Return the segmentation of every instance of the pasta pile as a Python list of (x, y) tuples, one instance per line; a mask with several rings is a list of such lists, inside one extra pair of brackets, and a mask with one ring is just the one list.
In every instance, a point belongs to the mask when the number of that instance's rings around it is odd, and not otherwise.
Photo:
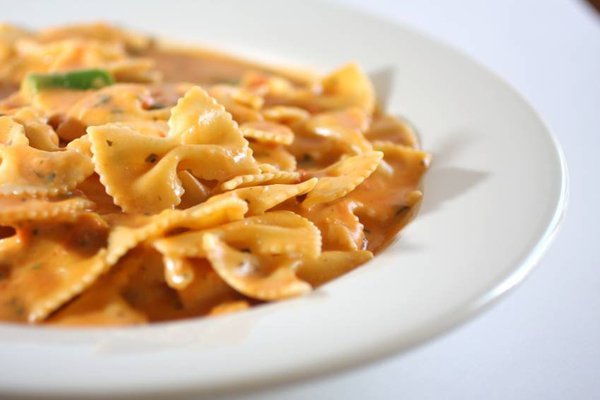
[(259, 68), (247, 67), (236, 82), (186, 82), (164, 77), (154, 58), (162, 50), (151, 39), (104, 24), (62, 27), (32, 32), (6, 25), (0, 27), (0, 320), (15, 322), (69, 325), (127, 325), (233, 312), (264, 302), (300, 296), (371, 259), (413, 215), (420, 200), (419, 182), (429, 163), (429, 155), (420, 150), (410, 126), (377, 110), (372, 84), (356, 64), (347, 65), (322, 78), (303, 82)]

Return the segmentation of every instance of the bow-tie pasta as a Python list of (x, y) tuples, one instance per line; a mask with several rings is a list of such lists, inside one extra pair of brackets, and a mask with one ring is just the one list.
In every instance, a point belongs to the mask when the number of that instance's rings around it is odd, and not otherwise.
[(419, 183), (429, 164), (429, 155), (419, 149), (413, 127), (379, 109), (370, 79), (355, 62), (324, 75), (286, 71), (209, 53), (172, 49), (151, 38), (102, 23), (65, 26), (34, 31), (0, 24), (0, 321), (67, 326), (122, 326), (226, 314), (305, 294), (371, 260), (415, 214), (422, 196)]

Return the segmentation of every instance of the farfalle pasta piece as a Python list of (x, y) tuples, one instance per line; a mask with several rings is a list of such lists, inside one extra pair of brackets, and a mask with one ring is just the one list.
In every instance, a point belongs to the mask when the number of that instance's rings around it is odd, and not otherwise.
[(299, 172), (285, 171), (272, 171), (270, 172), (263, 172), (258, 174), (242, 175), (237, 176), (221, 184), (221, 188), (224, 190), (232, 190), (238, 188), (253, 186), (264, 184), (288, 184), (298, 182), (301, 176)]
[(137, 324), (161, 320), (184, 318), (190, 314), (182, 305), (177, 292), (167, 286), (164, 280), (160, 255), (153, 251), (141, 248), (136, 250), (118, 264), (106, 275), (89, 288), (88, 291), (51, 317), (49, 322), (64, 325), (80, 325), (93, 322), (94, 324), (111, 325)]
[(44, 319), (53, 311), (91, 285), (107, 268), (104, 258), (106, 235), (107, 228), (102, 221), (92, 215), (86, 215), (73, 224), (62, 223), (38, 225), (26, 228), (17, 228), (17, 235), (0, 241), (0, 258), (7, 261), (2, 264), (4, 279), (0, 281), (0, 316), (1, 320), (36, 322)]
[[(217, 235), (226, 243), (247, 253), (251, 253), (260, 257), (285, 255), (290, 257), (305, 258), (315, 258), (319, 256), (321, 251), (321, 235), (318, 229), (308, 220), (298, 215), (288, 211), (278, 211), (233, 222), (211, 229), (189, 232), (165, 238), (154, 240), (153, 245), (163, 256), (166, 280), (171, 287), (181, 290), (186, 288), (196, 280), (194, 269), (194, 263), (189, 258), (202, 258), (207, 257), (206, 249), (203, 244), (205, 235)], [(261, 238), (258, 242), (255, 238)]]
[(266, 107), (262, 109), (262, 114), (266, 120), (276, 122), (282, 124), (292, 124), (300, 122), (309, 118), (310, 117), (310, 113), (302, 108), (290, 106), (279, 105), (277, 106)]
[(112, 198), (107, 194), (105, 189), (100, 180), (98, 175), (94, 173), (76, 187), (76, 192), (80, 194), (86, 199), (94, 203), (94, 211), (100, 215), (120, 213), (121, 209), (116, 205), (114, 203)]
[(380, 142), (384, 141), (416, 148), (418, 147), (418, 140), (416, 131), (406, 120), (396, 117), (388, 115), (379, 115), (374, 117), (371, 125), (365, 132), (365, 136), (369, 141), (373, 142), (377, 141)]
[(131, 84), (115, 84), (89, 93), (74, 104), (67, 112), (67, 118), (77, 121), (82, 125), (85, 131), (85, 127), (105, 124), (113, 122), (127, 122), (145, 120), (149, 121), (162, 120), (166, 121), (170, 117), (170, 112), (168, 107), (156, 109), (149, 109), (145, 108), (144, 98), (149, 104), (153, 98), (152, 90), (145, 85)]
[(0, 195), (25, 195), (38, 197), (49, 196), (56, 196), (70, 191), (92, 174), (93, 166), (89, 160), (78, 153), (69, 150), (53, 152), (43, 152), (27, 146), (12, 146), (10, 147), (0, 148), (0, 157), (2, 161), (0, 168)]
[[(109, 124), (92, 128), (88, 130), (96, 170), (107, 191), (125, 212), (155, 212), (174, 207), (179, 204), (184, 189), (177, 173), (178, 169), (188, 170), (195, 176), (203, 179), (223, 181), (236, 175), (255, 171), (255, 163), (246, 147), (239, 150), (225, 146), (206, 144), (199, 145), (191, 144), (180, 145), (174, 140), (182, 137), (155, 138), (140, 135), (126, 125)], [(124, 165), (128, 168), (115, 168), (114, 165)]]
[(108, 247), (106, 259), (109, 265), (113, 265), (125, 254), (139, 244), (147, 240), (156, 238), (171, 230), (178, 228), (203, 229), (243, 218), (248, 210), (247, 203), (237, 198), (229, 197), (222, 197), (185, 210), (165, 210), (159, 214), (149, 217), (145, 217), (135, 221), (135, 226), (116, 226), (111, 232), (108, 239)]
[[(96, 171), (107, 192), (113, 199), (114, 203), (121, 207), (126, 212), (154, 212), (173, 207), (179, 204), (183, 189), (177, 175), (179, 160), (175, 157), (166, 157), (176, 146), (168, 141), (157, 138), (147, 137), (139, 134), (128, 126), (111, 124), (94, 127), (90, 127), (88, 133)], [(123, 165), (127, 168), (116, 168), (117, 165)]]
[(5, 116), (0, 116), (0, 145), (9, 146), (29, 146), (29, 141), (25, 133), (24, 127), (12, 118)]
[(77, 152), (82, 155), (90, 159), (94, 156), (91, 150), (91, 143), (87, 134), (75, 139), (69, 142), (66, 147), (68, 150), (72, 150)]
[(334, 108), (359, 107), (369, 115), (373, 113), (375, 106), (375, 94), (371, 81), (356, 63), (351, 63), (327, 75), (321, 82), (323, 94), (318, 101)]
[[(69, 111), (80, 101), (91, 94), (87, 91), (76, 91), (56, 88), (52, 90), (43, 90), (28, 94), (27, 103), (28, 104), (47, 115), (54, 116), (55, 120), (61, 116), (66, 116)], [(69, 123), (73, 125), (76, 121), (67, 120), (59, 122), (62, 124)], [(16, 93), (21, 98), (25, 97), (23, 93)], [(58, 129), (57, 130), (56, 134), (59, 134)]]
[(232, 101), (236, 103), (250, 108), (254, 110), (259, 110), (263, 106), (264, 100), (260, 94), (242, 87), (224, 84), (211, 85), (208, 90), (209, 94), (215, 98), (227, 108), (228, 103)]
[(351, 107), (359, 107), (370, 116), (375, 108), (375, 95), (371, 81), (356, 63), (350, 63), (334, 71), (319, 81), (313, 81), (309, 84), (305, 83), (298, 85), (288, 79), (278, 76), (267, 76), (259, 74), (249, 75), (242, 81), (242, 85), (257, 91), (264, 93), (265, 103), (265, 108), (276, 106), (299, 107), (312, 113), (334, 110), (340, 110)]
[(256, 121), (261, 121), (263, 118), (259, 111), (264, 101), (262, 97), (258, 96), (247, 90), (229, 85), (218, 84), (208, 88), (208, 93), (227, 109), (228, 112), (232, 114), (233, 119), (239, 123), (244, 123)]
[(215, 234), (208, 234), (203, 237), (203, 247), (213, 268), (223, 280), (240, 293), (255, 299), (273, 301), (303, 295), (313, 290), (309, 284), (297, 278), (295, 270), (300, 261), (280, 256), (258, 256), (235, 249), (229, 246)]
[(297, 214), (290, 211), (275, 211), (233, 222), (208, 230), (188, 232), (154, 241), (153, 246), (166, 257), (174, 258), (203, 258), (207, 256), (202, 244), (205, 236), (209, 234), (216, 234), (227, 244), (254, 254), (267, 255), (284, 255), (301, 258), (305, 257), (312, 258), (319, 257), (321, 250), (321, 233), (313, 223)]
[(110, 280), (106, 282), (108, 283), (90, 288), (72, 303), (69, 303), (65, 308), (58, 311), (56, 315), (49, 317), (47, 324), (69, 327), (98, 326), (108, 327), (115, 326), (125, 326), (145, 324), (149, 322), (147, 316), (141, 311), (139, 311), (129, 305), (122, 295), (110, 289), (113, 284)]
[(419, 162), (425, 169), (429, 165), (431, 158), (431, 154), (414, 147), (387, 141), (374, 141), (373, 146), (375, 150), (380, 151), (384, 153), (384, 158), (388, 158), (406, 162), (408, 159), (413, 158), (420, 160)]
[(365, 138), (363, 133), (368, 126), (368, 118), (364, 111), (358, 108), (349, 108), (339, 111), (334, 111), (315, 115), (306, 121), (304, 127), (306, 131), (323, 138), (334, 141), (343, 151), (352, 154), (360, 154), (372, 150), (372, 144)]
[(186, 209), (206, 201), (210, 197), (211, 193), (210, 194), (211, 189), (206, 185), (200, 181), (188, 170), (178, 171), (178, 176), (183, 188), (184, 193), (181, 198), (181, 203), (179, 204), (179, 208)]
[(46, 323), (64, 326), (79, 326), (90, 325), (105, 326), (134, 325), (149, 322), (144, 313), (135, 309), (128, 303), (123, 294), (126, 287), (143, 262), (143, 257), (138, 253), (132, 253), (115, 265), (109, 273), (101, 277), (79, 296), (57, 312), (50, 316)]
[(346, 158), (330, 166), (325, 169), (312, 174), (320, 178), (313, 190), (309, 192), (306, 198), (302, 203), (303, 207), (310, 208), (316, 204), (329, 202), (342, 197), (349, 193), (353, 190), (372, 174), (379, 164), (384, 154), (377, 150)]
[[(219, 227), (202, 231), (194, 231), (154, 241), (153, 246), (162, 253), (165, 266), (165, 273), (166, 279), (170, 286), (180, 290), (186, 288), (196, 279), (193, 264), (188, 258), (208, 257), (204, 245), (204, 236), (216, 234), (226, 243), (235, 247), (247, 253), (251, 253), (260, 257), (285, 255), (291, 257), (306, 258), (315, 258), (320, 255), (321, 243), (320, 231), (309, 221), (289, 211), (280, 211), (253, 217), (219, 226)], [(258, 236), (261, 240), (257, 241)]]
[(357, 215), (355, 214), (355, 210), (361, 205), (345, 198), (342, 198), (332, 202), (318, 204), (308, 209), (302, 209), (302, 214), (316, 224), (323, 236), (323, 250), (360, 250), (364, 248), (367, 243), (364, 231), (364, 227)]
[(355, 251), (325, 251), (321, 253), (320, 258), (303, 260), (297, 270), (297, 276), (301, 279), (311, 284), (312, 286), (317, 287), (349, 272), (373, 258), (373, 253), (366, 250), (359, 250)]
[(277, 105), (294, 106), (298, 105), (304, 107), (306, 101), (318, 93), (318, 87), (316, 91), (304, 85), (297, 85), (288, 78), (256, 71), (245, 73), (242, 78), (240, 84), (242, 88), (249, 90), (260, 95), (264, 100), (264, 107), (267, 108)]
[[(178, 288), (177, 294), (185, 310), (197, 314), (203, 314), (212, 312), (214, 308), (227, 303), (244, 301), (240, 299), (241, 296), (216, 273), (207, 260), (203, 259), (187, 260), (192, 277), (190, 282), (186, 284), (184, 288)], [(170, 278), (166, 277), (168, 283)]]
[(26, 107), (17, 110), (12, 116), (14, 120), (23, 126), (30, 146), (37, 149), (47, 151), (54, 151), (58, 150), (59, 139), (53, 128), (47, 123), (47, 119), (37, 110), (31, 107)]
[(188, 309), (181, 299), (180, 292), (169, 287), (165, 279), (164, 272), (164, 268), (161, 255), (152, 249), (146, 248), (140, 248), (141, 254), (138, 256), (142, 261), (141, 267), (134, 271), (129, 280), (121, 291), (122, 296), (132, 308), (138, 311), (147, 318), (148, 322), (174, 320), (188, 317), (199, 314), (194, 310)]
[(184, 318), (189, 315), (183, 307), (177, 292), (169, 287), (165, 282), (162, 261), (159, 255), (155, 252), (147, 252), (144, 258), (144, 269), (140, 268), (134, 275), (125, 289), (123, 295), (134, 308), (146, 316), (149, 322), (173, 320)]
[[(215, 102), (207, 93), (197, 86), (188, 91), (173, 109), (169, 124), (169, 132), (167, 137), (163, 138), (141, 135), (126, 125), (107, 125), (90, 127), (88, 134), (91, 144), (96, 170), (108, 192), (113, 198), (115, 203), (127, 212), (154, 212), (177, 206), (180, 202), (184, 189), (177, 170), (187, 170), (196, 178), (224, 181), (237, 175), (259, 172), (248, 145), (237, 125), (223, 107)], [(121, 169), (113, 168), (118, 164), (125, 164), (129, 168)]]
[(169, 138), (177, 138), (178, 143), (187, 144), (209, 144), (227, 146), (239, 149), (247, 148), (248, 144), (237, 124), (223, 106), (199, 87), (193, 87), (181, 98), (172, 110), (169, 122)]
[(290, 199), (310, 192), (316, 186), (318, 179), (314, 178), (297, 184), (279, 184), (241, 188), (230, 191), (212, 197), (206, 202), (220, 201), (225, 198), (229, 198), (234, 197), (242, 200), (247, 204), (249, 215), (254, 215), (261, 214), (282, 203)]
[(153, 85), (127, 84), (116, 84), (94, 91), (81, 91), (49, 90), (36, 93), (32, 101), (43, 109), (47, 109), (59, 115), (64, 115), (62, 122), (58, 125), (57, 132), (61, 139), (69, 141), (84, 135), (87, 127), (117, 122), (124, 122), (141, 134), (154, 137), (166, 137), (169, 129), (167, 122), (170, 116), (172, 107), (191, 85), (187, 84), (157, 84)]
[(282, 145), (256, 142), (253, 142), (249, 144), (253, 152), (253, 156), (257, 162), (261, 165), (267, 164), (272, 166), (276, 169), (284, 171), (295, 171), (297, 167), (297, 162), (295, 157)]
[[(358, 187), (347, 197), (361, 205), (355, 210), (357, 214), (368, 228), (379, 226), (403, 226), (416, 211), (415, 207), (420, 201), (422, 194), (419, 190), (419, 183), (429, 164), (430, 158), (429, 154), (418, 149), (389, 142), (374, 142), (374, 148), (382, 152), (384, 157), (379, 167)], [(372, 206), (374, 196), (389, 187), (397, 188), (391, 195), (378, 198), (376, 207)], [(386, 241), (371, 237), (369, 241), (375, 250)]]
[(30, 146), (23, 127), (7, 117), (0, 117), (0, 140), (5, 143), (0, 144), (0, 195), (23, 195), (39, 197), (46, 196), (54, 196), (66, 193), (73, 189), (81, 182), (93, 173), (93, 165), (89, 159), (77, 152), (68, 149), (60, 151), (45, 151), (36, 149)]
[(127, 82), (144, 83), (159, 82), (162, 78), (162, 73), (155, 69), (155, 61), (149, 58), (127, 58), (127, 59), (110, 62), (105, 65), (105, 67), (118, 82)]
[(53, 223), (59, 221), (73, 221), (79, 218), (83, 212), (91, 209), (94, 205), (94, 203), (86, 199), (79, 197), (55, 200), (28, 198), (0, 197), (0, 225), (13, 225), (22, 222), (29, 222), (36, 221), (45, 223), (49, 222)]
[(262, 142), (277, 144), (290, 145), (294, 139), (294, 133), (289, 127), (271, 122), (261, 121), (256, 122), (250, 122), (239, 125), (244, 136), (244, 137), (253, 139)]

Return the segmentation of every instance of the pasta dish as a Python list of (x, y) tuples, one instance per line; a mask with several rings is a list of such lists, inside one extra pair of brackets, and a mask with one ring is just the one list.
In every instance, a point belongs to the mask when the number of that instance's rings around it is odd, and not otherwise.
[(9, 25), (0, 25), (0, 321), (19, 323), (83, 326), (131, 325), (236, 312), (262, 303), (300, 296), (372, 259), (414, 215), (421, 200), (420, 181), (428, 166), (430, 155), (420, 150), (413, 129), (405, 122), (386, 113), (378, 106), (371, 81), (356, 63), (349, 63), (323, 76), (278, 69), (206, 51), (169, 47), (149, 37), (105, 24), (86, 24), (31, 31)]

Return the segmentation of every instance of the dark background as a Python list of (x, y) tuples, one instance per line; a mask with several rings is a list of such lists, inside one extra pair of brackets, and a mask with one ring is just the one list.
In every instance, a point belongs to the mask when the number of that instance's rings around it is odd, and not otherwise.
[(588, 1), (596, 10), (600, 12), (600, 0), (588, 0)]

